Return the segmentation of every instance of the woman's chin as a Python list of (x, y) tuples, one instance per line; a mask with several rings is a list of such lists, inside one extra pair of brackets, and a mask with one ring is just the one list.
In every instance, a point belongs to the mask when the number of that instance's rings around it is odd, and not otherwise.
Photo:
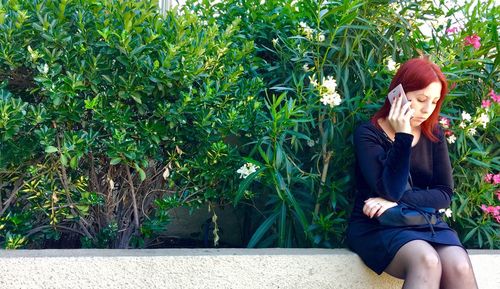
[(413, 126), (418, 126), (422, 124), (422, 123), (426, 121), (426, 119), (424, 118), (413, 118), (410, 120), (410, 124)]

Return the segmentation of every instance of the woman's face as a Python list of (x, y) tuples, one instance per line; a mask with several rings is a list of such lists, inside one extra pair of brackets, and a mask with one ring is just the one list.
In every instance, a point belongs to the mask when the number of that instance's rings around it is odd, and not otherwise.
[(438, 101), (439, 100), (442, 86), (440, 82), (436, 81), (431, 83), (426, 87), (420, 90), (412, 91), (406, 93), (408, 100), (411, 100), (411, 107), (414, 111), (413, 117), (411, 120), (411, 125), (414, 127), (421, 125), (425, 120), (427, 120), (434, 110)]

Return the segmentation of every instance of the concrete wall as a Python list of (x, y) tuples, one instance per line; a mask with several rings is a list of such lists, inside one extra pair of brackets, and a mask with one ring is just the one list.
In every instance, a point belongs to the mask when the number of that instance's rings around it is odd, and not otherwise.
[[(154, 250), (32, 250), (0, 251), (0, 288), (10, 289), (21, 288), (69, 288), (73, 289), (82, 288), (117, 289), (140, 288), (263, 288), (327, 288), (350, 289), (401, 288), (402, 282), (385, 274), (378, 276), (365, 267), (356, 255), (346, 250), (340, 249), (329, 250), (325, 249), (158, 249)], [(500, 251), (471, 250), (470, 253), (480, 288), (485, 289), (500, 288)]]

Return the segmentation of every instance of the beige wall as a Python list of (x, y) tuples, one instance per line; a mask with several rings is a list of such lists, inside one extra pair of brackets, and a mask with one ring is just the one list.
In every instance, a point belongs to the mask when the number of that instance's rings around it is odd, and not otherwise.
[[(29, 288), (97, 288), (101, 289), (154, 288), (291, 288), (333, 288), (358, 289), (401, 288), (401, 281), (385, 275), (378, 276), (365, 267), (356, 255), (343, 249), (328, 250), (324, 249), (159, 249), (155, 250), (76, 250), (0, 251), (0, 289)], [(500, 288), (500, 251), (479, 251), (471, 250), (470, 254), (477, 275), (480, 288), (488, 289)]]

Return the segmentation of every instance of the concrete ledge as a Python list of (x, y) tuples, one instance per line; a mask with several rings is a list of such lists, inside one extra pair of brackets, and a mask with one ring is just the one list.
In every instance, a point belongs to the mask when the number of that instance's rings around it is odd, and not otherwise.
[[(385, 274), (378, 276), (365, 267), (358, 256), (344, 249), (165, 249), (143, 250), (85, 250), (30, 250), (0, 251), (0, 288), (10, 289), (21, 288), (97, 288), (101, 289), (174, 288), (312, 288), (358, 289), (401, 288), (403, 282)], [(485, 289), (500, 288), (500, 250), (469, 250), (480, 288)]]

